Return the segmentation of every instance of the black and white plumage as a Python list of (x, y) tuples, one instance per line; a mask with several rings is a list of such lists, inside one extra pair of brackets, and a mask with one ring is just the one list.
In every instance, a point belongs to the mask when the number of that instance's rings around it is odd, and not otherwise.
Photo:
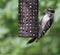
[(53, 9), (49, 8), (47, 9), (45, 9), (45, 14), (42, 20), (41, 21), (40, 23), (39, 21), (39, 36), (37, 37), (35, 37), (28, 41), (28, 44), (34, 42), (35, 40), (38, 41), (47, 31), (51, 26), (53, 22), (54, 15), (55, 11)]

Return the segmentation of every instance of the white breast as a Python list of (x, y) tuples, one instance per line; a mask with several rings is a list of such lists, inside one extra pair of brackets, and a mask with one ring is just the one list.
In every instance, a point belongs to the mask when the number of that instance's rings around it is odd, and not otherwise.
[(45, 26), (45, 25), (50, 18), (48, 14), (47, 14), (43, 17), (42, 22), (42, 28), (46, 27)]

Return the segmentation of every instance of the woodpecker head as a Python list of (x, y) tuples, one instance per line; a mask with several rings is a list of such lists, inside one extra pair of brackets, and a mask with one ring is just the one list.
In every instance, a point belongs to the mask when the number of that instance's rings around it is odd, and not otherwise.
[(50, 8), (46, 9), (45, 10), (45, 14), (54, 14), (55, 13), (54, 9)]

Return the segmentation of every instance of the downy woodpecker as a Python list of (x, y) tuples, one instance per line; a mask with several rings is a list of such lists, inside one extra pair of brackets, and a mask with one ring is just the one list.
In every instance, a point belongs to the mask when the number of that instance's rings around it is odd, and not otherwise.
[(38, 41), (47, 31), (51, 26), (53, 22), (54, 15), (55, 11), (51, 8), (47, 8), (49, 9), (45, 9), (44, 13), (46, 14), (42, 17), (44, 18), (39, 22), (39, 33), (38, 37), (33, 38), (30, 40), (29, 40), (27, 44), (29, 44), (35, 41), (35, 40)]

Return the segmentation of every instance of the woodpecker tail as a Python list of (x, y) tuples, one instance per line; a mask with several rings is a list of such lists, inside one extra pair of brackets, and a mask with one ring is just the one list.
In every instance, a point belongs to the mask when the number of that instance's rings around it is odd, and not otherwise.
[(33, 38), (30, 40), (29, 40), (27, 44), (29, 44), (33, 42), (38, 38), (36, 37), (34, 38)]

